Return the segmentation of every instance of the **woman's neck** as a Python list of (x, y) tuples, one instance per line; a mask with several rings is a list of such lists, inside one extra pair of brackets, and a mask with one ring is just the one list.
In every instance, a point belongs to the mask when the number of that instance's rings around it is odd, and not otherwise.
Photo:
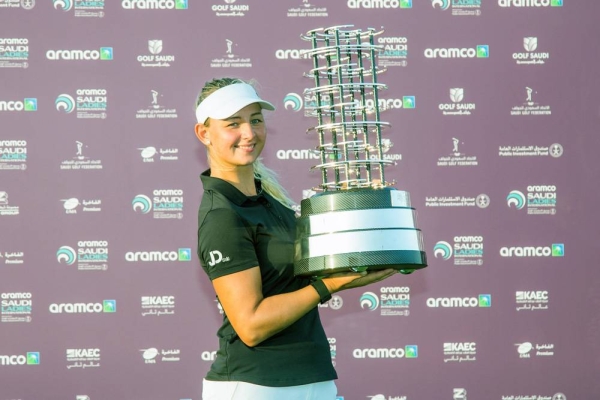
[(211, 167), (211, 176), (227, 181), (247, 196), (253, 196), (257, 195), (256, 187), (254, 179), (254, 172), (253, 165), (247, 165), (249, 166), (238, 167), (231, 170), (227, 170)]

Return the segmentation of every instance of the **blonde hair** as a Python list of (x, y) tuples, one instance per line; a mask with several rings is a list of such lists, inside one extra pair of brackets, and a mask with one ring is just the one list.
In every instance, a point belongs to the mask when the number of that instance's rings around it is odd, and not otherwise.
[[(261, 182), (262, 189), (271, 196), (288, 208), (293, 209), (295, 203), (291, 198), (285, 188), (278, 182), (277, 175), (274, 171), (266, 167), (262, 162), (262, 158), (258, 157), (253, 164), (253, 169), (254, 177)], [(199, 104), (211, 94), (217, 90), (232, 84), (241, 83), (247, 83), (254, 86), (256, 82), (252, 81), (247, 82), (240, 79), (224, 77), (226, 78), (217, 78), (205, 83), (198, 96), (195, 105), (196, 109)], [(210, 117), (204, 123), (205, 126), (209, 126)]]

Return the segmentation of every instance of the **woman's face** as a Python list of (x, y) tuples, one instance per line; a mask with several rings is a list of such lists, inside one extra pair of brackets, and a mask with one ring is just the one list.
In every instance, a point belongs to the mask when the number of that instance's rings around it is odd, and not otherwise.
[(243, 108), (232, 116), (222, 120), (214, 119), (210, 119), (209, 127), (206, 128), (210, 142), (208, 146), (211, 163), (222, 168), (227, 168), (251, 165), (258, 157), (264, 148), (266, 137), (266, 129), (262, 113), (262, 109), (258, 103), (253, 103)]

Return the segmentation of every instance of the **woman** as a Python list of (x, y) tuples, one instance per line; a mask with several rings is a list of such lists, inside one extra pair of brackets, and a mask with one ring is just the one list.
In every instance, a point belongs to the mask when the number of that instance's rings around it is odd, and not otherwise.
[(261, 99), (251, 85), (238, 79), (224, 78), (208, 82), (202, 90), (196, 104), (196, 136), (206, 147), (210, 169), (201, 174), (204, 191), (199, 212), (198, 253), (202, 266), (211, 280), (224, 313), (223, 323), (218, 332), (219, 348), (216, 358), (203, 383), (203, 400), (224, 399), (305, 399), (335, 400), (337, 390), (333, 381), (337, 376), (331, 361), (328, 341), (319, 318), (317, 305), (328, 300), (332, 293), (377, 282), (394, 274), (394, 270), (372, 272), (336, 274), (313, 282), (293, 277), (293, 248), (295, 236), (295, 217), (291, 201), (270, 170), (266, 169), (258, 159), (264, 147), (267, 133), (261, 110), (274, 110), (274, 105)]

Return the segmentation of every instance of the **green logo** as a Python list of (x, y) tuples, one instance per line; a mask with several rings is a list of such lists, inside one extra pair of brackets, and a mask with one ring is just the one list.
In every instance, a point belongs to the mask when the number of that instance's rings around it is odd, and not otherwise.
[(412, 8), (412, 0), (401, 0), (400, 3), (400, 8)]
[(116, 312), (116, 300), (104, 300), (103, 303), (103, 312), (108, 313), (112, 313)]
[(189, 248), (181, 248), (179, 249), (178, 250), (178, 260), (181, 261), (191, 261), (191, 249)]
[(551, 6), (554, 7), (562, 7), (563, 5), (563, 0), (551, 0)]
[(27, 365), (39, 365), (40, 361), (40, 356), (39, 352), (28, 352), (26, 357), (27, 359)]
[(478, 45), (477, 48), (477, 58), (489, 58), (489, 45)]
[(483, 294), (479, 295), (479, 307), (491, 307), (491, 295), (487, 294)]
[(416, 106), (416, 101), (415, 96), (403, 96), (403, 108), (414, 109)]
[(24, 101), (24, 110), (27, 111), (37, 111), (37, 98), (25, 98)]
[(405, 358), (417, 358), (418, 356), (418, 346), (414, 345), (408, 345), (406, 346), (405, 347)]
[(176, 9), (188, 9), (188, 0), (176, 0)]
[(552, 256), (555, 257), (564, 257), (564, 244), (553, 244), (552, 247)]
[(113, 48), (111, 47), (101, 47), (100, 50), (100, 59), (103, 60), (113, 60)]

